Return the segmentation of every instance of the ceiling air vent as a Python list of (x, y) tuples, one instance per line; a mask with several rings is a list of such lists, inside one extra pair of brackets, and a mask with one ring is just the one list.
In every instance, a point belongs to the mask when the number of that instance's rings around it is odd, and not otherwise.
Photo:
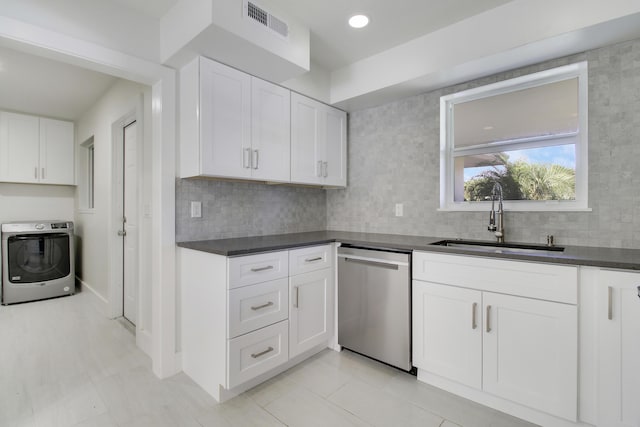
[(265, 27), (283, 37), (288, 38), (288, 24), (268, 12), (251, 1), (247, 1), (245, 4), (246, 17), (250, 18), (255, 22)]

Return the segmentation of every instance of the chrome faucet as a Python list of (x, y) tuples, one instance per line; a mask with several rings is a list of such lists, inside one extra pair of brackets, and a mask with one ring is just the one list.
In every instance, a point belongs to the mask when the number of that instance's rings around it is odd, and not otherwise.
[[(503, 199), (503, 192), (501, 184), (496, 182), (493, 187), (491, 194), (491, 202), (492, 200), (488, 229), (489, 231), (494, 232), (498, 243), (504, 243), (504, 222)], [(495, 204), (496, 198), (498, 201), (498, 211), (495, 210)], [(496, 213), (498, 218), (496, 223)]]

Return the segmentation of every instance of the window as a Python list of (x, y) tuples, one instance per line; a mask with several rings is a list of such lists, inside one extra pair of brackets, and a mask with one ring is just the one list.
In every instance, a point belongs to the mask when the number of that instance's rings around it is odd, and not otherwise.
[(441, 210), (487, 210), (494, 182), (499, 182), (503, 187), (506, 210), (586, 210), (587, 206), (587, 62), (581, 62), (441, 97)]
[(79, 184), (80, 198), (81, 209), (86, 209), (90, 210), (95, 208), (95, 154), (94, 140), (93, 136), (81, 144), (82, 158), (80, 173), (83, 179)]

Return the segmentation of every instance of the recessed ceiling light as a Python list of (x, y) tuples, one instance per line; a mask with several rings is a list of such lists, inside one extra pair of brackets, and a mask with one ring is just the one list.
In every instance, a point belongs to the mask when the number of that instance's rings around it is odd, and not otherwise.
[(349, 25), (354, 28), (362, 28), (369, 24), (369, 18), (365, 15), (355, 15), (350, 18), (349, 19)]
[(487, 126), (483, 127), (483, 130), (488, 131), (488, 130), (492, 130), (495, 128), (492, 126)]

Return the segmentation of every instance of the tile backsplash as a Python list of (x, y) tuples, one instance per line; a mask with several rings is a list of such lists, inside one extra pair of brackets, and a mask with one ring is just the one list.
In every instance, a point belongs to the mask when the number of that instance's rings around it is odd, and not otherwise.
[[(201, 179), (176, 179), (176, 241), (202, 240), (263, 235), (321, 230), (326, 229), (326, 195), (323, 189), (260, 184), (245, 182), (232, 182)], [(202, 218), (190, 218), (190, 201), (202, 201)]]

